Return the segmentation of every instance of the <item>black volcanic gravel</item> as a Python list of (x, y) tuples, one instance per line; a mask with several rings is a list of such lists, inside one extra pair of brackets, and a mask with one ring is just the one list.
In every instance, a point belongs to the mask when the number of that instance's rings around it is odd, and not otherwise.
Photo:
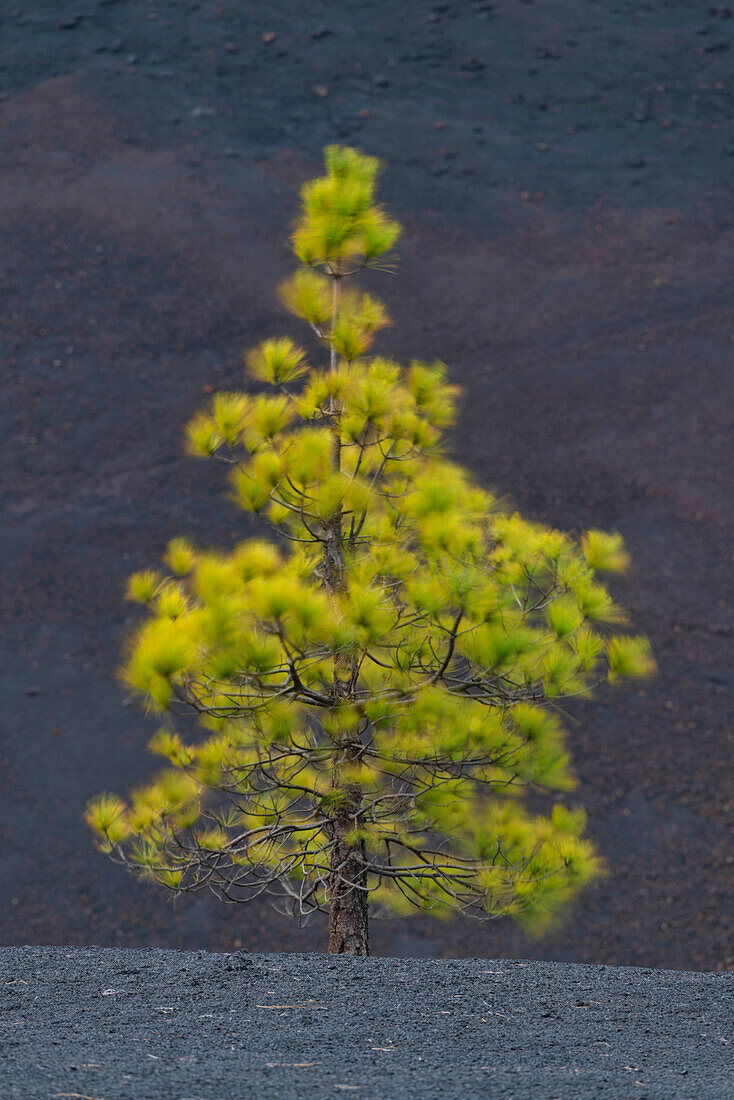
[(734, 1038), (731, 1027), (734, 978), (729, 975), (478, 959), (451, 961), (335, 958), (321, 955), (261, 955), (36, 947), (0, 950), (0, 1050), (3, 1100), (50, 1100), (57, 1097), (92, 1097), (98, 1100), (230, 1100), (350, 1095), (366, 1098), (496, 1097), (517, 1100), (628, 1100), (726, 1100), (734, 1095)]
[(135, 616), (122, 597), (129, 572), (156, 564), (170, 537), (186, 534), (202, 545), (226, 546), (256, 529), (229, 502), (221, 469), (183, 456), (182, 427), (212, 387), (240, 387), (243, 351), (270, 334), (304, 335), (276, 303), (275, 286), (294, 266), (286, 245), (301, 183), (319, 170), (321, 147), (334, 140), (356, 144), (386, 160), (383, 201), (405, 227), (397, 278), (375, 273), (367, 285), (383, 297), (396, 324), (375, 345), (382, 354), (444, 358), (464, 395), (453, 455), (531, 516), (575, 532), (595, 526), (621, 530), (633, 555), (633, 573), (613, 590), (652, 641), (661, 671), (651, 684), (625, 686), (569, 707), (569, 740), (591, 829), (610, 870), (549, 939), (535, 944), (509, 924), (402, 922), (374, 926), (372, 940), (378, 954), (519, 956), (707, 970), (734, 966), (731, 888), (734, 761), (732, 757), (732, 346), (734, 335), (734, 5), (701, 0), (449, 0), (308, 0), (8, 0), (0, 5), (0, 838), (0, 942), (255, 950), (319, 949), (325, 932), (315, 925), (299, 933), (264, 904), (234, 911), (204, 896), (176, 904), (97, 856), (82, 821), (85, 800), (104, 789), (127, 790), (157, 766), (145, 751), (155, 725), (127, 700), (115, 676), (122, 640)]

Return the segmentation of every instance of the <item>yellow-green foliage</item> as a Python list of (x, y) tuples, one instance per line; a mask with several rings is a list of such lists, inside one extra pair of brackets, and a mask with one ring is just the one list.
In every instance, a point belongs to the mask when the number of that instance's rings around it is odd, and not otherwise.
[(399, 236), (399, 226), (388, 218), (374, 200), (376, 179), (380, 164), (375, 158), (367, 157), (353, 150), (333, 146), (326, 150), (326, 175), (304, 185), (302, 189), (302, 214), (293, 236), (294, 250), (299, 260), (309, 267), (321, 267), (333, 274), (340, 275), (351, 271), (353, 267), (371, 263), (391, 249)]
[(279, 385), (293, 381), (308, 371), (304, 350), (287, 337), (267, 339), (246, 358), (250, 374), (257, 380), (274, 385)]
[(599, 571), (618, 572), (624, 572), (629, 566), (629, 556), (624, 548), (622, 538), (619, 533), (607, 533), (597, 530), (589, 530), (582, 539), (582, 546), (587, 561), (592, 568)]
[(281, 299), (290, 312), (305, 320), (317, 329), (332, 319), (333, 290), (327, 277), (307, 269), (301, 269), (281, 285), (279, 292)]
[[(655, 668), (647, 640), (613, 633), (625, 617), (596, 574), (623, 571), (629, 563), (620, 535), (591, 530), (579, 541), (509, 511), (444, 454), (443, 432), (455, 421), (457, 396), (443, 364), (414, 362), (406, 368), (385, 357), (366, 358), (373, 335), (389, 320), (381, 303), (342, 284), (392, 246), (399, 229), (374, 202), (377, 160), (336, 146), (326, 150), (326, 175), (306, 185), (293, 249), (305, 265), (279, 291), (289, 310), (309, 323), (328, 352), (323, 367), (307, 369), (307, 352), (287, 336), (263, 342), (247, 360), (254, 379), (283, 388), (276, 394), (219, 393), (188, 427), (188, 448), (198, 454), (227, 453), (235, 497), (244, 510), (261, 514), (282, 540), (247, 540), (228, 552), (199, 552), (179, 538), (168, 545), (166, 575), (148, 570), (130, 579), (129, 596), (148, 607), (130, 642), (123, 673), (128, 685), (166, 718), (150, 749), (166, 758), (169, 768), (126, 802), (106, 794), (90, 805), (87, 818), (103, 845), (174, 891), (207, 885), (238, 897), (284, 881), (297, 884), (304, 907), (325, 905), (334, 820), (358, 797), (347, 837), (364, 852), (373, 900), (399, 912), (416, 906), (444, 916), (456, 907), (488, 917), (511, 912), (539, 926), (600, 869), (580, 813), (554, 801), (575, 785), (555, 700), (589, 693), (600, 680), (649, 675)], [(181, 708), (197, 714), (206, 735), (197, 745), (175, 729)], [(522, 802), (527, 787), (546, 793), (547, 813), (531, 815)], [(323, 546), (339, 531), (340, 576), (330, 572)]]
[(615, 636), (609, 640), (607, 648), (609, 664), (609, 678), (612, 682), (622, 677), (641, 679), (649, 677), (654, 672), (655, 664), (648, 640), (643, 637)]
[(195, 550), (188, 541), (182, 538), (175, 538), (169, 543), (165, 561), (174, 575), (183, 576), (191, 572), (196, 558)]

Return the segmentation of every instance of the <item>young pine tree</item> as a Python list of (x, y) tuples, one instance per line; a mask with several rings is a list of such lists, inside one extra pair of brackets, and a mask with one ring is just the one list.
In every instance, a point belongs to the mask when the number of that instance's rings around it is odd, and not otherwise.
[[(330, 953), (368, 954), (368, 904), (400, 914), (420, 909), (444, 916), (455, 910), (484, 918), (510, 914), (545, 921), (599, 869), (581, 811), (554, 801), (574, 786), (555, 705), (565, 697), (585, 694), (600, 677), (645, 676), (653, 665), (646, 640), (612, 633), (623, 617), (596, 574), (627, 567), (620, 536), (591, 531), (578, 544), (566, 535), (510, 513), (443, 454), (443, 432), (454, 420), (456, 395), (442, 364), (413, 362), (409, 368), (368, 354), (374, 334), (389, 322), (383, 303), (353, 287), (355, 274), (378, 263), (398, 238), (399, 228), (374, 201), (378, 162), (349, 148), (329, 147), (325, 175), (306, 184), (292, 245), (302, 267), (279, 290), (286, 308), (307, 323), (327, 361), (319, 368), (291, 337), (269, 338), (247, 357), (250, 376), (278, 392), (222, 393), (187, 428), (190, 450), (227, 462), (236, 499), (245, 511), (257, 513), (276, 538), (246, 540), (227, 553), (199, 551), (180, 538), (168, 545), (166, 574), (147, 570), (131, 578), (129, 595), (150, 609), (131, 641), (124, 671), (127, 682), (163, 719), (150, 747), (170, 764), (127, 802), (107, 793), (90, 804), (87, 816), (104, 851), (176, 892), (207, 888), (231, 901), (277, 892), (298, 916), (328, 911)], [(546, 815), (528, 810), (523, 795), (546, 792)], [(206, 732), (198, 741), (183, 721), (189, 716)]]

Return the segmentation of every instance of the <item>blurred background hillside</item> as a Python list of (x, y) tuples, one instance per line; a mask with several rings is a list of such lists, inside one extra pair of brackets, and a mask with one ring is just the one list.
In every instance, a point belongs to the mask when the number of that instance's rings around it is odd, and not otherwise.
[(287, 243), (301, 181), (316, 173), (325, 143), (351, 143), (386, 160), (381, 197), (404, 226), (397, 275), (373, 277), (395, 320), (377, 347), (398, 357), (443, 358), (465, 391), (453, 455), (530, 516), (575, 532), (594, 525), (622, 531), (633, 557), (633, 572), (613, 589), (652, 641), (661, 670), (653, 683), (605, 691), (569, 715), (570, 743), (591, 828), (610, 870), (548, 939), (530, 942), (510, 924), (392, 922), (373, 927), (377, 954), (518, 956), (698, 969), (731, 968), (733, 764), (731, 747), (732, 367), (734, 248), (734, 7), (707, 0), (496, 0), (492, 2), (233, 0), (10, 0), (0, 11), (0, 309), (3, 581), (0, 597), (0, 942), (309, 950), (323, 945), (319, 925), (298, 931), (265, 904), (235, 910), (202, 896), (174, 903), (96, 855), (82, 820), (85, 799), (103, 789), (127, 789), (157, 765), (145, 750), (153, 727), (115, 680), (121, 643), (135, 616), (122, 594), (130, 571), (155, 564), (172, 535), (223, 547), (250, 530), (228, 498), (221, 470), (183, 456), (182, 426), (213, 388), (242, 386), (242, 352), (269, 334), (294, 331), (273, 291), (292, 266)]

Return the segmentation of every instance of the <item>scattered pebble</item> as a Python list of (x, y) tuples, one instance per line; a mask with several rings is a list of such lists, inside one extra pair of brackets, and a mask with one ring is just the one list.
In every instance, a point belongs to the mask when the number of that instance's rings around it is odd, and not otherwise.
[(262, 37), (262, 42), (265, 44), (270, 44), (276, 40), (277, 36), (275, 32), (270, 31), (263, 34)]

